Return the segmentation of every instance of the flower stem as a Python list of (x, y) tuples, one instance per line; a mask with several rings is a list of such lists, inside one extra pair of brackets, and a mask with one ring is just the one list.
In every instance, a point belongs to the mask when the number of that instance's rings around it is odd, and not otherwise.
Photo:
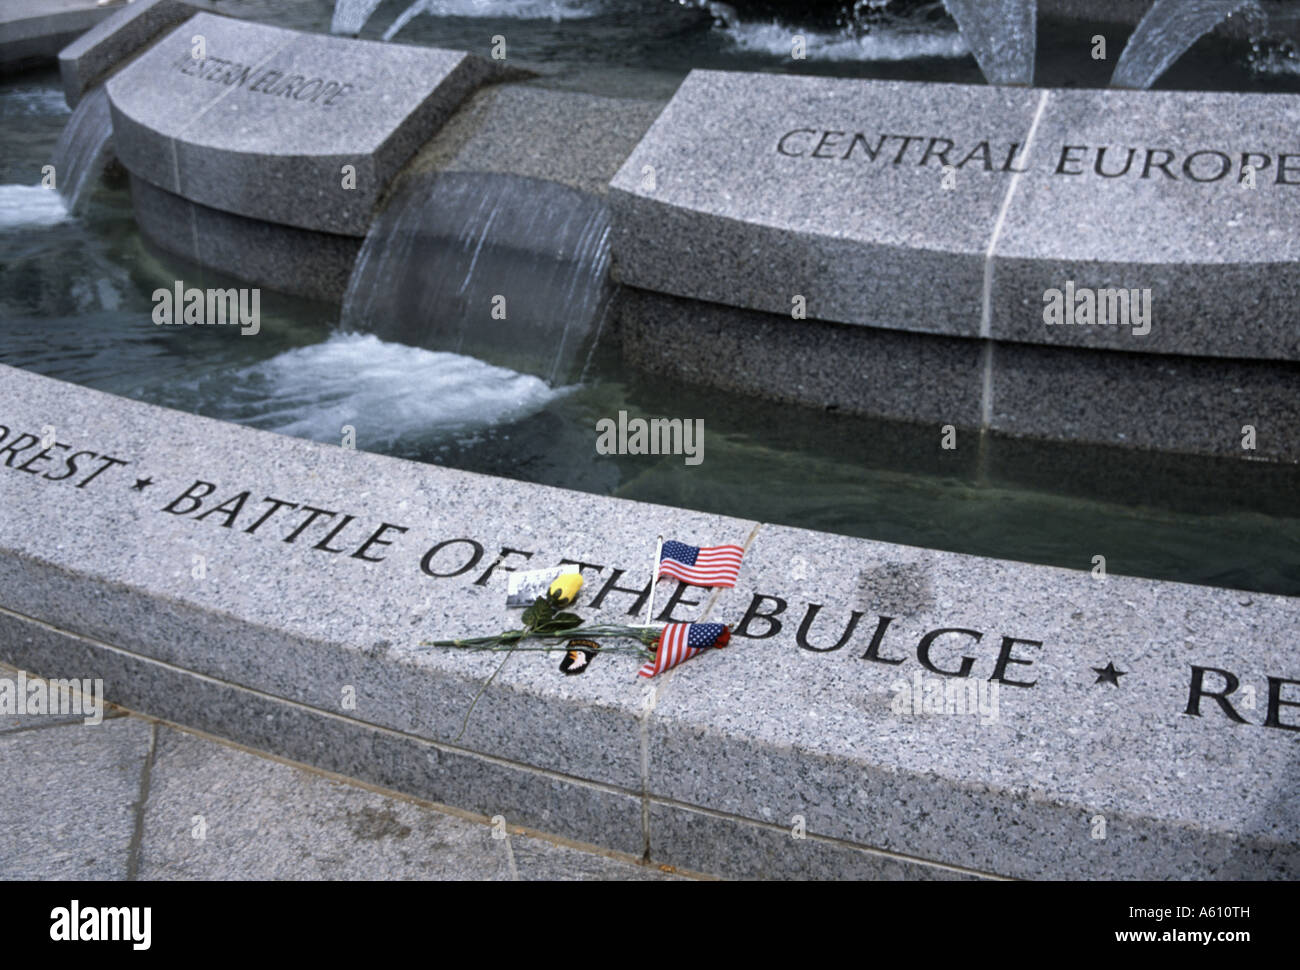
[[(493, 636), (420, 642), (419, 647), (449, 647), (475, 649), (500, 650), (516, 644), (525, 639), (569, 640), (576, 638), (590, 638), (633, 639), (648, 647), (658, 639), (661, 630), (653, 627), (636, 627), (609, 624), (572, 628), (561, 633), (538, 634), (529, 629), (513, 630)], [(557, 645), (543, 648), (533, 647), (520, 649), (539, 650), (562, 649)], [(624, 652), (616, 649), (610, 652)]]

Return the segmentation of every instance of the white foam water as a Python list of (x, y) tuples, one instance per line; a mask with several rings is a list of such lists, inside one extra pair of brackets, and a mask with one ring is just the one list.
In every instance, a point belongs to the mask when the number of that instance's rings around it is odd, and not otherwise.
[(844, 32), (816, 32), (774, 22), (768, 23), (728, 23), (719, 28), (737, 50), (787, 57), (791, 55), (793, 39), (796, 35), (804, 37), (806, 54), (809, 60), (840, 61), (899, 61), (923, 58), (960, 58), (969, 54), (969, 48), (963, 38), (954, 31), (879, 26), (859, 36)]
[(444, 434), (470, 431), (516, 420), (540, 410), (567, 390), (549, 388), (543, 380), (454, 353), (431, 351), (383, 341), (374, 335), (340, 332), (318, 344), (293, 349), (229, 374), (228, 405), (234, 412), (228, 417), (256, 427), (320, 441), (339, 442), (344, 425), (355, 427), (358, 447), (368, 451), (392, 449), (400, 441), (424, 440)]
[(421, 4), (431, 16), (448, 17), (474, 17), (504, 19), (548, 19), (553, 21), (588, 18), (597, 15), (601, 9), (601, 4), (596, 0), (421, 0)]
[(3, 184), (0, 188), (0, 230), (28, 226), (45, 226), (57, 224), (69, 218), (68, 206), (60, 192), (42, 186)]
[(4, 118), (22, 116), (49, 116), (66, 115), (70, 113), (62, 90), (46, 86), (15, 86), (6, 90), (0, 103), (0, 112)]
[(384, 40), (390, 40), (415, 17), (421, 14), (439, 17), (480, 18), (560, 21), (591, 18), (602, 12), (599, 0), (499, 0), (416, 0), (396, 18), (383, 35)]

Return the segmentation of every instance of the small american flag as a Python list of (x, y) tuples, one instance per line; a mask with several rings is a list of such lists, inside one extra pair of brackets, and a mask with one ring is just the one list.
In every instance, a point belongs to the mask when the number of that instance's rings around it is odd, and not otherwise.
[(738, 574), (743, 554), (742, 547), (735, 545), (725, 545), (710, 547), (696, 547), (674, 540), (667, 540), (662, 547), (658, 577), (671, 576), (685, 583), (703, 587), (734, 587)]
[(730, 637), (730, 630), (726, 625), (715, 623), (687, 623), (666, 625), (656, 645), (656, 656), (639, 670), (639, 676), (650, 678), (710, 648), (720, 648), (726, 645)]

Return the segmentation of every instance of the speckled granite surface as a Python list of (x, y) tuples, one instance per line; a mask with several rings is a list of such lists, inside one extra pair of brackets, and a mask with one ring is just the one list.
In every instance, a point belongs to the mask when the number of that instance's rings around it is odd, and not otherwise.
[[(392, 177), (474, 88), (501, 72), (488, 61), (462, 52), (337, 38), (282, 29), (201, 12), (174, 29), (108, 81), (116, 154), (130, 172), (182, 197), (220, 210), (316, 231), (362, 236), (368, 228), (374, 205)], [(195, 36), (203, 38), (204, 48), (196, 57)]]
[(63, 47), (113, 13), (117, 6), (102, 6), (95, 0), (3, 0), (0, 4), (0, 73), (18, 71), (55, 60)]
[[(1042, 96), (1037, 91), (693, 70), (612, 181), (610, 197), (616, 213), (615, 258), (621, 281), (636, 287), (791, 316), (794, 297), (804, 296), (808, 318), (958, 335), (979, 334), (985, 256), (1010, 176), (1000, 171), (1018, 141), (1023, 144)], [(954, 166), (986, 139), (992, 171), (985, 171), (982, 155), (956, 173), (956, 190), (945, 190), (939, 157), (918, 166), (931, 134), (961, 142), (961, 152), (948, 152)]]
[(251, 218), (201, 205), (159, 188), (144, 179), (130, 175), (130, 187), (133, 210), (140, 232), (153, 243), (200, 266), (211, 268), (256, 285), (311, 298), (341, 303), (363, 240), (354, 236), (317, 232)]
[[(616, 306), (624, 359), (638, 368), (736, 392), (870, 416), (977, 429), (1047, 441), (1082, 442), (1242, 459), (1241, 428), (1250, 424), (1260, 434), (1255, 455), (1284, 463), (1300, 462), (1300, 363), (1144, 353), (981, 340), (807, 320), (625, 287)], [(1242, 479), (1265, 473), (1253, 460)]]
[[(1052, 90), (1035, 135), (1034, 161), (1015, 187), (992, 255), (991, 334), (1001, 340), (1122, 349), (1131, 352), (1300, 360), (1300, 333), (1294, 325), (1300, 289), (1300, 154), (1293, 135), (1300, 122), (1300, 95), (1208, 92)], [(1150, 332), (1141, 336), (1133, 326), (1045, 326), (1043, 292), (1069, 282), (1092, 289), (1151, 289)], [(1253, 190), (1240, 179), (1245, 161), (1257, 168)]]
[(605, 194), (610, 181), (663, 107), (653, 101), (636, 101), (515, 84), (490, 85), (472, 95), (414, 157), (406, 172), (448, 171), (523, 176), (554, 181), (593, 194)]
[[(692, 72), (613, 180), (616, 273), (631, 287), (790, 316), (800, 296), (808, 319), (1039, 344), (1232, 358), (1300, 360), (1300, 336), (1292, 325), (1300, 278), (1300, 251), (1292, 228), (1300, 218), (1300, 159), (1291, 137), (1300, 119), (1300, 95), (1022, 89), (697, 70)], [(1081, 290), (1149, 290), (1149, 327), (1128, 322), (1100, 325), (1097, 313), (1060, 326), (1045, 321), (1046, 293), (1069, 283)], [(1254, 168), (1254, 188), (1247, 188), (1245, 165)]]
[(73, 108), (85, 92), (140, 49), (171, 27), (187, 19), (207, 4), (200, 0), (189, 2), (185, 0), (131, 0), (130, 4), (118, 8), (59, 52), (59, 69), (67, 103)]
[[(47, 675), (104, 676), (107, 698), (313, 764), (479, 812), (508, 801), (539, 829), (668, 861), (690, 855), (705, 831), (735, 834), (714, 855), (731, 855), (721, 874), (893, 873), (937, 862), (943, 874), (1084, 877), (1293, 877), (1300, 871), (1299, 672), (1290, 646), (1300, 625), (1295, 599), (1117, 577), (1094, 579), (1086, 556), (1076, 571), (1009, 563), (807, 532), (517, 483), (291, 439), (164, 410), (7, 368), (0, 371), (0, 611), (0, 660)], [(631, 622), (656, 532), (706, 543), (751, 542), (737, 588), (721, 593), (665, 586), (659, 616), (733, 623), (733, 644), (647, 683), (630, 657), (602, 657), (584, 677), (564, 678), (556, 655), (518, 654), (506, 663), (459, 734), (469, 703), (500, 658), (416, 649), (417, 640), (504, 630), (507, 571), (572, 559), (587, 565), (582, 615)], [(920, 677), (985, 705), (968, 714), (899, 705)], [(790, 838), (789, 852), (773, 852), (774, 837)], [(1097, 682), (1110, 663), (1123, 675)]]

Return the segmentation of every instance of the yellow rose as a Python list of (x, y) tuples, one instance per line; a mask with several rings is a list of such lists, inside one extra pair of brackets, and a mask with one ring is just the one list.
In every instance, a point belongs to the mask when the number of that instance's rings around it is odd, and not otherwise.
[(580, 573), (570, 573), (559, 576), (550, 586), (548, 592), (552, 595), (558, 597), (559, 605), (566, 606), (575, 601), (583, 583), (583, 579)]

